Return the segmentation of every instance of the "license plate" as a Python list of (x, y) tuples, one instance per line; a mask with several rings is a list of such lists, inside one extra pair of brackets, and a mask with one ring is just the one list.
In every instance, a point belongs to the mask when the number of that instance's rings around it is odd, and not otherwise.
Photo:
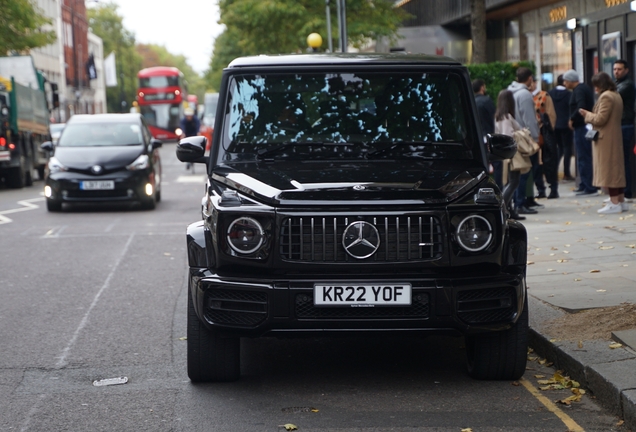
[(80, 190), (113, 190), (115, 185), (113, 180), (104, 180), (100, 181), (80, 181)]
[(9, 151), (0, 151), (0, 161), (6, 161), (10, 160), (11, 156)]
[(349, 305), (355, 307), (359, 307), (379, 305), (411, 305), (411, 284), (405, 283), (365, 284), (347, 283), (349, 284), (337, 284), (314, 284), (314, 304), (317, 306), (334, 306)]

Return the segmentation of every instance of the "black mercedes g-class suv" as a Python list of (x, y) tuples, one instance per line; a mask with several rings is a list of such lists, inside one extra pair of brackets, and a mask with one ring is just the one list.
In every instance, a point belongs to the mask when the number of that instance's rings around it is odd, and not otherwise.
[(405, 332), (465, 336), (469, 375), (478, 379), (517, 379), (524, 373), (527, 353), (528, 316), (525, 279), (527, 238), (524, 225), (509, 219), (500, 191), (488, 175), (489, 160), (511, 158), (517, 147), (511, 138), (499, 135), (482, 137), (467, 69), (449, 57), (397, 54), (310, 54), (237, 58), (224, 70), (211, 153), (205, 156), (206, 138), (192, 137), (181, 140), (176, 150), (179, 161), (205, 163), (208, 175), (201, 220), (187, 227), (187, 249), (189, 268), (187, 351), (188, 374), (192, 382), (236, 380), (240, 374), (239, 338), (244, 337)]

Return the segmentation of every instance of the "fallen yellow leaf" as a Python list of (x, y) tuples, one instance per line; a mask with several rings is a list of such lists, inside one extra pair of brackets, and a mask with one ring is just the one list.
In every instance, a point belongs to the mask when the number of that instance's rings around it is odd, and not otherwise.
[(600, 270), (596, 269), (593, 269), (588, 272), (590, 273), (600, 273)]
[(554, 269), (547, 269), (548, 272), (553, 272), (556, 270)]
[(583, 348), (583, 343), (584, 342), (580, 341), (578, 343), (578, 348), (581, 349)]
[(612, 246), (602, 246), (598, 248), (601, 250), (610, 250), (615, 248)]
[(621, 348), (623, 345), (619, 343), (613, 343), (609, 345), (609, 348), (614, 349)]
[(527, 261), (527, 265), (531, 265), (536, 264), (532, 261)]
[(562, 259), (556, 261), (559, 263), (564, 263), (568, 262), (568, 260)]
[(595, 291), (599, 292), (606, 292), (606, 290), (604, 289), (600, 289)]
[(571, 225), (572, 222), (568, 221), (564, 223), (567, 225)]
[(538, 379), (543, 378), (546, 376), (544, 375), (538, 374), (533, 376), (536, 376), (534, 377)]
[(628, 248), (632, 248), (632, 249), (636, 248), (636, 244), (633, 244), (625, 246)]
[(580, 281), (582, 280), (579, 278), (576, 278), (573, 280), (577, 282)]
[(294, 424), (288, 423), (289, 424), (282, 425), (279, 427), (283, 427), (288, 431), (297, 430), (298, 428)]
[(566, 247), (570, 247), (572, 245), (568, 244), (563, 245)]
[(463, 428), (462, 427), (461, 432), (473, 432), (472, 428)]
[(315, 408), (312, 408), (311, 411), (312, 412), (317, 413), (315, 412), (319, 412), (319, 410)]

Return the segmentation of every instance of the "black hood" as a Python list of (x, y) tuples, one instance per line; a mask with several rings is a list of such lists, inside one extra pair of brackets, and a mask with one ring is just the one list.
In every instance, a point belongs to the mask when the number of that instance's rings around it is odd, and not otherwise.
[(402, 161), (398, 164), (393, 161), (338, 162), (328, 161), (265, 163), (241, 163), (216, 167), (213, 176), (214, 180), (270, 205), (305, 205), (309, 203), (330, 202), (350, 203), (354, 201), (359, 204), (388, 200), (398, 203), (419, 202), (447, 202), (466, 192), (487, 176), (483, 169), (475, 166), (474, 161), (462, 161)]
[(553, 101), (557, 103), (561, 101), (566, 100), (569, 102), (571, 96), (571, 92), (567, 90), (566, 90), (557, 89), (550, 92), (550, 96), (552, 97)]
[(81, 170), (87, 169), (95, 165), (99, 165), (108, 170), (116, 169), (130, 164), (144, 152), (144, 146), (140, 144), (132, 146), (88, 146), (84, 147), (62, 146), (56, 147), (54, 156), (66, 167)]

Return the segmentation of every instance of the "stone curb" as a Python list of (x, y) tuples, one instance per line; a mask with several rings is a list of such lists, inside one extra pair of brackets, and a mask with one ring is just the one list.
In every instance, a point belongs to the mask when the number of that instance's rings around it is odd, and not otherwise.
[[(562, 370), (573, 379), (577, 381), (594, 395), (599, 404), (613, 414), (622, 418), (626, 428), (636, 430), (636, 372), (636, 353), (627, 348), (609, 349), (610, 341), (585, 341), (582, 349), (572, 342), (555, 341), (545, 333), (540, 324), (531, 321), (529, 343), (535, 353), (553, 363), (555, 368)], [(533, 297), (529, 296), (530, 310), (531, 316), (536, 311), (542, 316), (560, 316), (561, 312)]]

